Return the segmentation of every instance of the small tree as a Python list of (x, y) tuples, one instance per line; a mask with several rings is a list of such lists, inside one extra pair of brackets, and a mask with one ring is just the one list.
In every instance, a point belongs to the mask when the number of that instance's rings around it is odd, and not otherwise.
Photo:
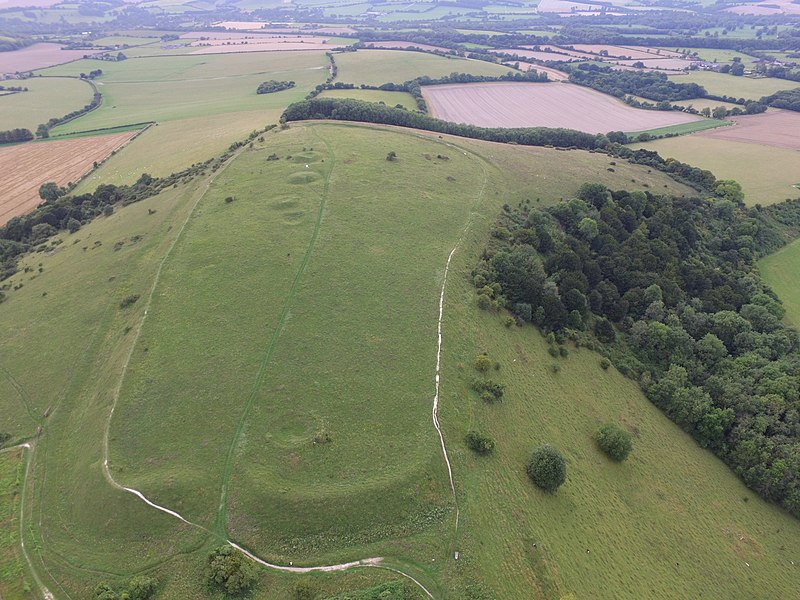
[(605, 424), (596, 431), (595, 439), (599, 448), (611, 458), (616, 461), (621, 462), (627, 458), (632, 450), (632, 437), (628, 432), (613, 424)]
[(475, 360), (474, 364), (474, 368), (481, 373), (486, 373), (492, 368), (493, 364), (490, 358), (485, 354), (480, 354)]
[(396, 160), (397, 156), (396, 152), (394, 151), (390, 151), (387, 155), (386, 160), (391, 162), (392, 161)]
[(210, 553), (208, 558), (207, 581), (209, 586), (224, 590), (227, 594), (236, 595), (246, 592), (251, 589), (257, 580), (257, 571), (253, 563), (247, 560), (243, 554), (226, 545), (219, 547)]
[(74, 233), (81, 229), (81, 222), (74, 218), (70, 218), (67, 223), (67, 228), (70, 233)]
[(536, 449), (532, 455), (526, 467), (526, 471), (530, 479), (539, 487), (545, 491), (552, 493), (556, 491), (564, 482), (566, 478), (566, 464), (564, 459), (560, 452), (549, 444), (545, 444)]

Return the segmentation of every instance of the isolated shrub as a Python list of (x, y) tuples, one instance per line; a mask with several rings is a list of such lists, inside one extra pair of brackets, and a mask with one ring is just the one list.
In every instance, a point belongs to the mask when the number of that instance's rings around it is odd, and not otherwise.
[(74, 218), (70, 218), (67, 223), (67, 229), (68, 229), (70, 233), (74, 233), (78, 231), (81, 227), (81, 222)]
[(139, 294), (129, 295), (120, 302), (120, 309), (124, 309), (129, 307), (136, 303), (140, 297)]
[(471, 387), (480, 394), (482, 400), (490, 403), (502, 400), (504, 393), (504, 385), (490, 380), (475, 379)]
[(600, 361), (600, 365), (603, 370), (607, 370), (611, 365), (611, 363), (609, 359), (604, 357)]
[(474, 368), (478, 371), (482, 373), (486, 373), (491, 369), (493, 364), (490, 358), (485, 354), (481, 354), (475, 359), (474, 364)]
[(397, 155), (395, 151), (391, 151), (387, 154), (386, 159), (386, 160), (391, 162), (392, 161), (396, 160), (397, 156)]
[(556, 491), (564, 482), (566, 478), (566, 464), (564, 459), (560, 452), (549, 444), (545, 444), (536, 449), (533, 453), (527, 465), (526, 470), (529, 477), (537, 486), (546, 491), (551, 493)]
[(495, 447), (495, 443), (493, 439), (487, 436), (481, 434), (476, 431), (469, 431), (466, 436), (466, 443), (469, 448), (479, 454), (486, 454), (491, 452)]
[(559, 346), (558, 352), (561, 357), (566, 357), (569, 355), (569, 351), (567, 347), (563, 346)]
[(559, 351), (557, 347), (555, 346), (549, 346), (548, 349), (548, 353), (553, 357), (558, 357), (559, 355)]
[(492, 307), (492, 302), (489, 296), (483, 294), (479, 294), (477, 300), (477, 304), (480, 309), (485, 310), (490, 310)]
[(257, 569), (241, 552), (234, 550), (229, 544), (217, 548), (209, 554), (207, 570), (207, 582), (210, 587), (222, 590), (229, 595), (239, 595), (251, 589), (257, 580)]
[(11, 440), (12, 436), (10, 433), (0, 433), (0, 448), (1, 448)]
[(614, 424), (609, 424), (604, 425), (598, 429), (595, 436), (595, 440), (599, 448), (614, 460), (620, 462), (625, 460), (629, 455), (632, 450), (632, 436), (626, 431)]
[[(516, 320), (511, 316), (506, 316), (503, 323), (507, 328), (509, 328), (516, 324)], [(499, 365), (499, 362), (495, 364)]]
[(127, 597), (131, 600), (148, 600), (153, 597), (158, 586), (157, 580), (151, 577), (143, 576), (136, 576), (131, 579), (128, 585), (127, 592)]
[(230, 196), (226, 197), (225, 200), (224, 200), (226, 204), (232, 203), (234, 201), (234, 197), (233, 196)]

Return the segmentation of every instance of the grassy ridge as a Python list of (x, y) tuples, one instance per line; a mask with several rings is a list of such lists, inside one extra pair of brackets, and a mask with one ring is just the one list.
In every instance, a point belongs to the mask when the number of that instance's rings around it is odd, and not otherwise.
[(19, 495), (24, 465), (23, 450), (14, 450), (0, 453), (0, 533), (0, 582), (0, 594), (9, 600), (35, 599), (25, 568), (24, 559), (19, 548)]

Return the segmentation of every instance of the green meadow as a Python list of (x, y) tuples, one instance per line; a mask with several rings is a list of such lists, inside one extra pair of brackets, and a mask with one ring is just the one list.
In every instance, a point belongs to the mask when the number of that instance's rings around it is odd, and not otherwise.
[[(22, 449), (0, 451), (0, 532), (0, 592), (1, 596), (10, 600), (25, 600), (35, 598), (26, 570), (25, 563), (19, 544), (19, 519), (21, 486), (25, 465)], [(1, 383), (0, 390), (5, 390)]]
[(762, 276), (782, 301), (786, 310), (785, 320), (791, 325), (796, 328), (800, 327), (800, 287), (798, 287), (798, 273), (800, 273), (800, 242), (796, 241), (760, 261), (759, 268)]
[[(55, 129), (53, 133), (64, 133), (148, 121), (171, 121), (211, 115), (259, 110), (265, 111), (279, 109), (302, 98), (316, 85), (325, 79), (326, 56), (319, 52), (277, 52), (228, 55), (171, 56), (131, 59), (122, 62), (102, 63), (103, 75), (96, 81), (104, 97), (102, 106), (95, 111)], [(96, 68), (101, 61), (83, 60), (47, 70), (47, 73), (75, 76), (79, 73)], [(271, 79), (296, 81), (296, 87), (282, 92), (259, 95), (255, 92), (260, 82)]]
[(704, 87), (709, 94), (720, 96), (726, 96), (756, 100), (781, 90), (797, 88), (799, 84), (795, 82), (773, 78), (756, 78), (704, 71), (692, 71), (686, 74), (670, 76), (671, 80), (677, 83), (695, 83)]
[(0, 130), (19, 128), (26, 128), (34, 132), (39, 124), (46, 123), (49, 119), (62, 117), (90, 103), (94, 92), (89, 83), (74, 78), (60, 77), (37, 77), (19, 81), (12, 80), (3, 83), (8, 86), (18, 86), (27, 87), (28, 91), (0, 96)]
[[(575, 349), (555, 374), (540, 335), (533, 329), (503, 328), (498, 317), (477, 310), (469, 275), (502, 203), (554, 203), (573, 195), (582, 181), (597, 181), (612, 187), (693, 193), (660, 173), (622, 162), (609, 171), (605, 154), (493, 144), (379, 126), (309, 123), (270, 132), (223, 167), (63, 235), (55, 253), (30, 255), (0, 311), (0, 429), (20, 439), (36, 434), (24, 532), (36, 574), (53, 593), (85, 598), (99, 581), (121, 585), (135, 573), (157, 577), (162, 598), (203, 597), (202, 567), (207, 550), (230, 538), (276, 564), (328, 564), (382, 555), (385, 565), (415, 577), (438, 598), (491, 597), (679, 597), (697, 589), (724, 598), (765, 589), (785, 598), (799, 581), (785, 565), (798, 523), (749, 493), (725, 467), (667, 421), (627, 379), (598, 367), (599, 356)], [(424, 597), (412, 582), (389, 570), (364, 567), (351, 572), (302, 576), (263, 571), (254, 598), (290, 598), (298, 582), (307, 582), (321, 598), (392, 581), (407, 583), (407, 598)], [(454, 470), (460, 522), (454, 531), (455, 506), (431, 416), (439, 297), (448, 253), (457, 246), (446, 287), (440, 416)], [(569, 481), (555, 496), (543, 496), (527, 482), (522, 465), (533, 446), (546, 440), (560, 446), (569, 459)], [(590, 442), (592, 429), (610, 419), (638, 431), (633, 458), (623, 465), (610, 465)], [(468, 390), (474, 357), (484, 350), (502, 365), (497, 377), (508, 386), (504, 403), (485, 406)], [(192, 527), (111, 486), (102, 473), (106, 438), (111, 476), (190, 520)], [(461, 442), (467, 429), (477, 427), (499, 440), (494, 456), (476, 459)], [(722, 573), (723, 582), (712, 590), (705, 574)], [(125, 309), (119, 303), (132, 294), (140, 298)]]
[(709, 170), (721, 179), (733, 179), (740, 183), (745, 194), (745, 202), (751, 205), (758, 204), (766, 205), (797, 197), (800, 193), (795, 186), (799, 181), (796, 166), (800, 160), (800, 152), (789, 149), (706, 137), (701, 134), (655, 140), (631, 146), (635, 148), (644, 147), (658, 152), (665, 158), (671, 157), (698, 167)]
[(321, 93), (319, 97), (349, 98), (371, 102), (383, 103), (388, 106), (395, 106), (399, 105), (409, 110), (417, 110), (417, 105), (414, 97), (405, 92), (390, 92), (379, 90), (341, 89), (336, 89), (332, 90), (326, 90)]
[(427, 75), (433, 78), (441, 77), (454, 72), (497, 76), (505, 74), (511, 69), (496, 64), (460, 58), (447, 58), (421, 52), (394, 50), (360, 50), (356, 52), (347, 52), (335, 55), (338, 68), (338, 82), (377, 85), (390, 82), (401, 83), (422, 75)]

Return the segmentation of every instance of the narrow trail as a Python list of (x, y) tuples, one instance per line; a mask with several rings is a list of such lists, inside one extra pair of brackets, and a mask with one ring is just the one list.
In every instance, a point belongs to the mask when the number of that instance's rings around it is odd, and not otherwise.
[[(447, 469), (455, 510), (454, 536), (458, 534), (460, 511), (454, 481), (452, 469), (438, 415), (440, 395), (440, 374), (441, 360), (444, 299), (448, 275), (452, 259), (472, 223), (472, 213), (468, 220), (458, 239), (449, 254), (445, 266), (439, 301), (437, 332), (437, 347), (435, 377), (435, 391), (432, 408), (432, 420), (440, 441), (441, 448)], [(485, 165), (480, 161), (483, 174), (483, 180), (481, 188), (474, 203), (473, 210), (482, 202), (488, 179)], [(446, 142), (445, 145), (460, 149), (466, 156), (467, 152)]]

